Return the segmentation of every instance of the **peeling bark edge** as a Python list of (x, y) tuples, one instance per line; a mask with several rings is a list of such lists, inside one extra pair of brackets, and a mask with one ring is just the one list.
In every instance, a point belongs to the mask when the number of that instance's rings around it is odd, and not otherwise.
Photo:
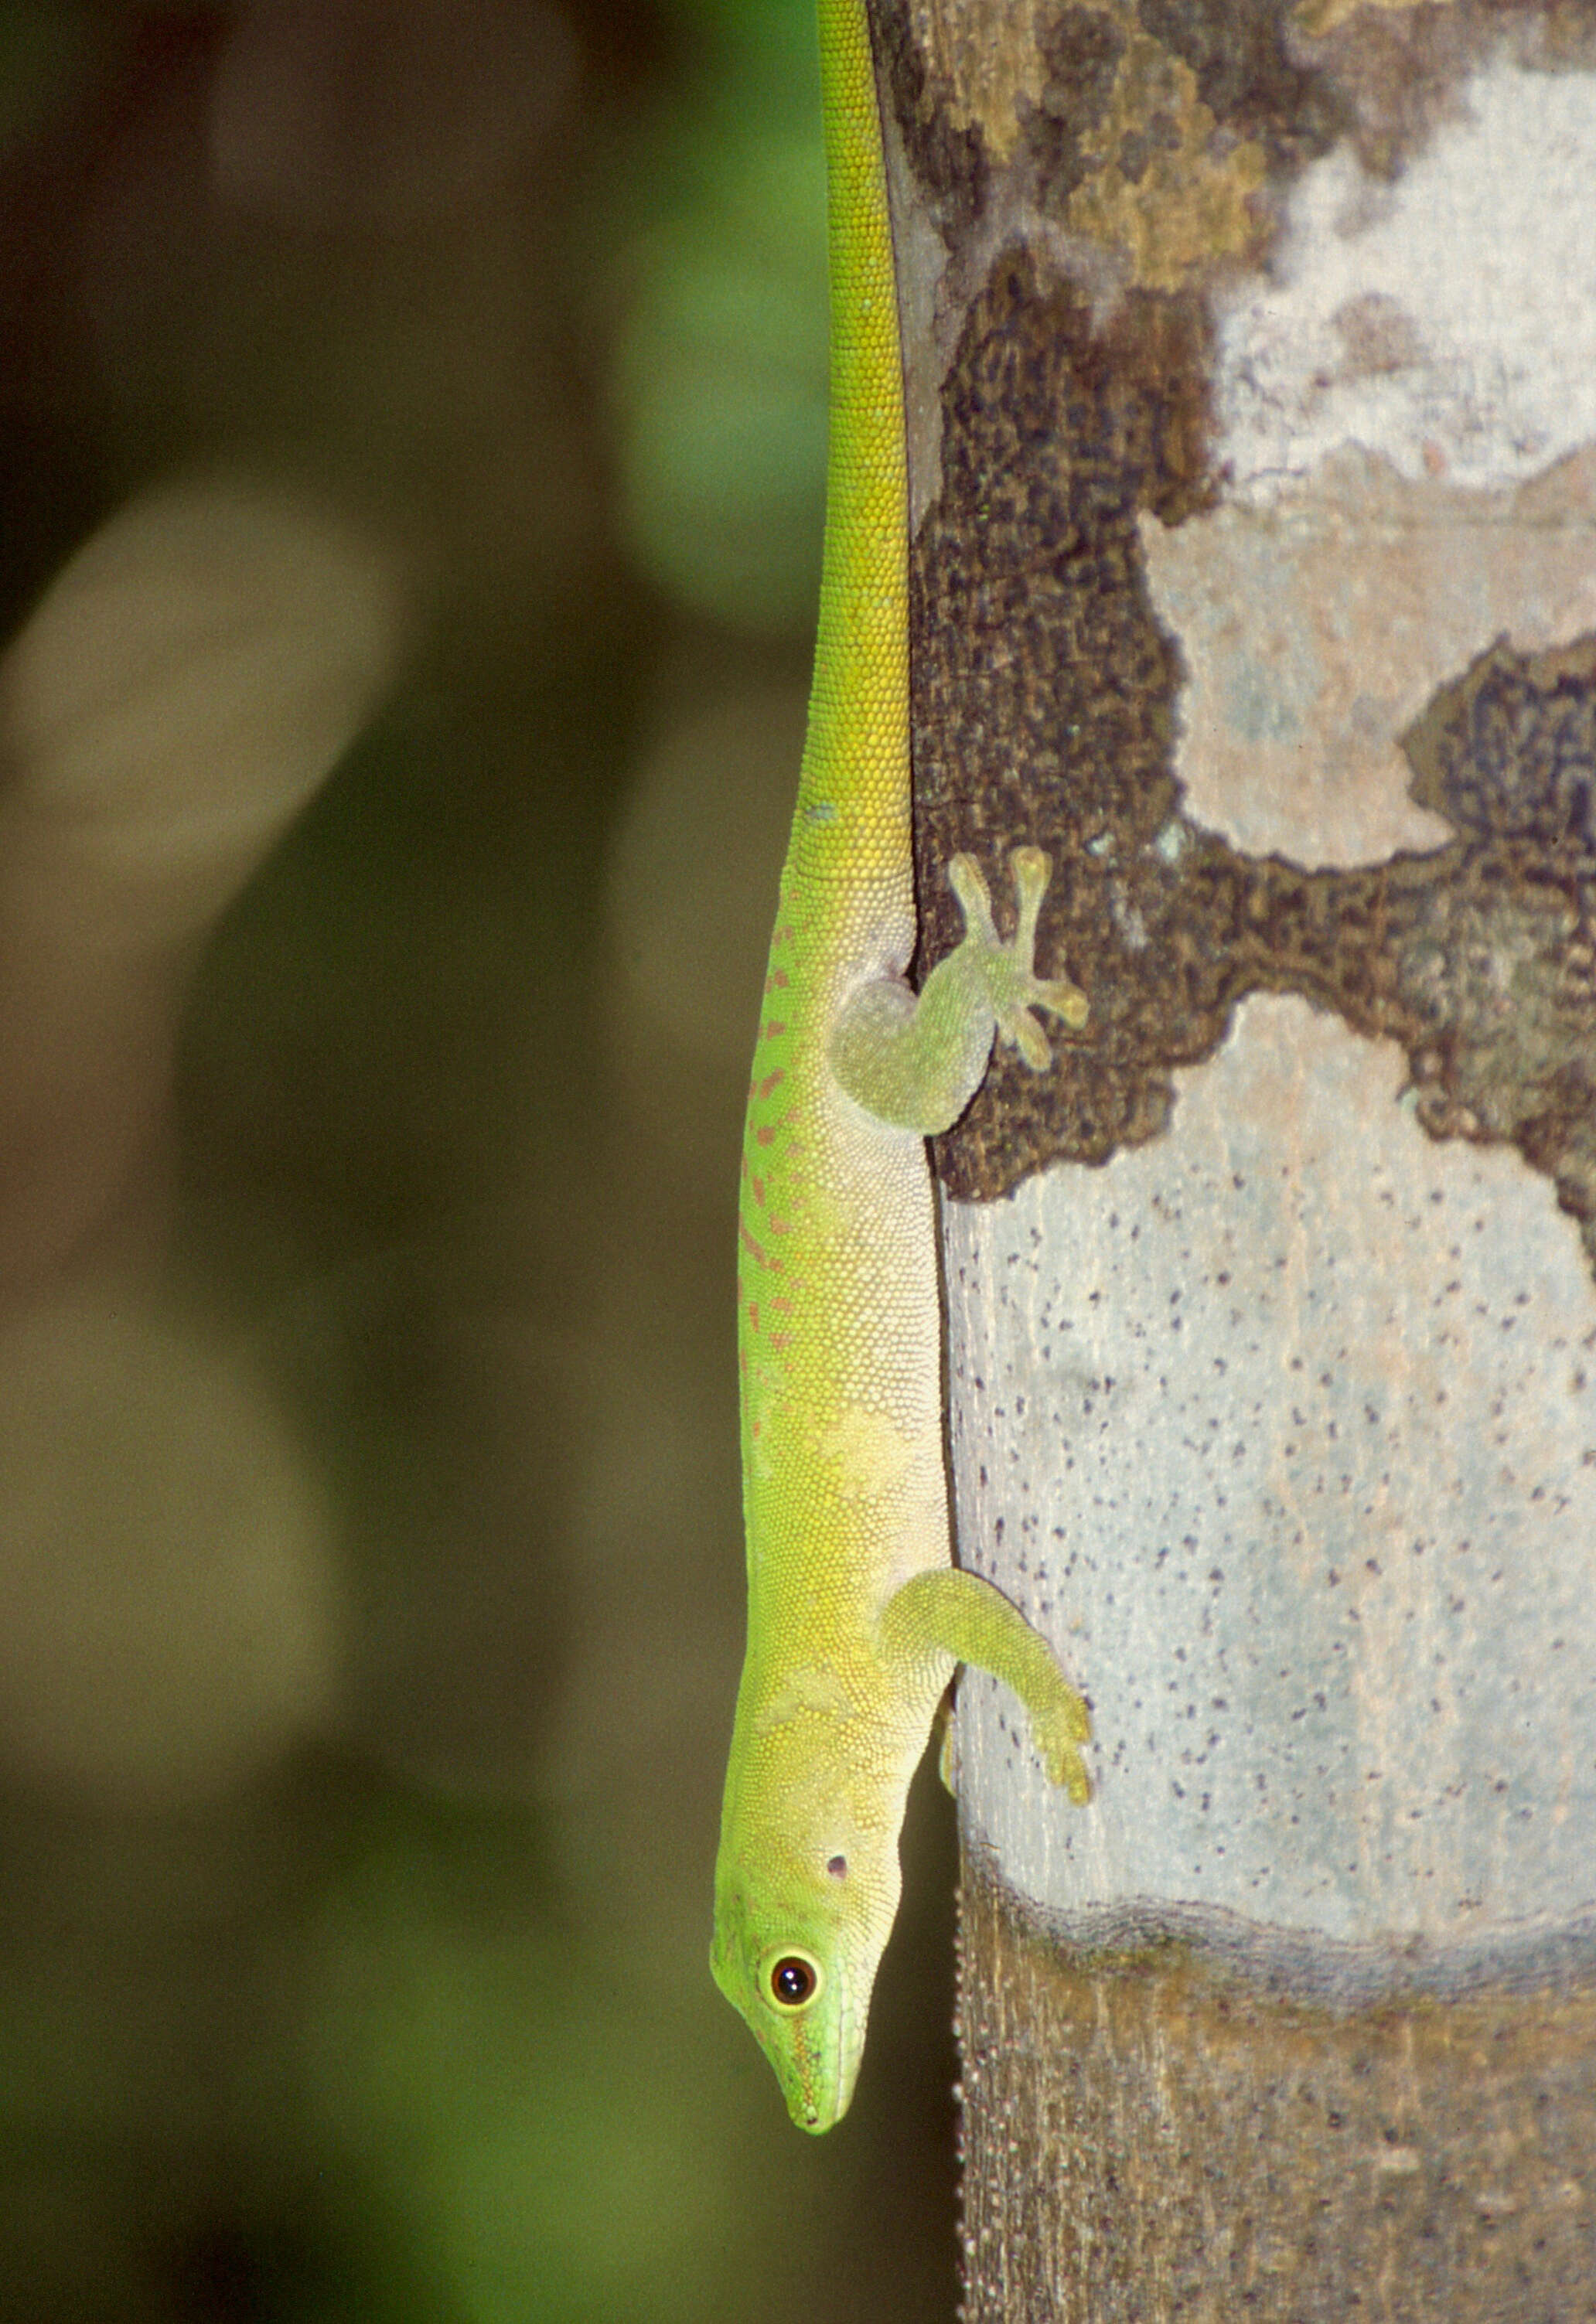
[(980, 1840), (964, 1841), (964, 1874), (998, 1891), (1035, 1937), (1093, 1971), (1125, 1972), (1181, 1962), (1220, 1992), (1294, 2001), (1316, 2008), (1344, 2011), (1423, 2000), (1455, 2001), (1492, 1990), (1516, 1994), (1596, 1978), (1596, 1907), (1563, 1923), (1544, 1918), (1488, 1927), (1450, 1942), (1417, 1932), (1371, 1941), (1345, 1941), (1248, 1918), (1227, 1908), (1141, 1899), (1062, 1911), (1024, 1899), (1001, 1876), (994, 1852)]

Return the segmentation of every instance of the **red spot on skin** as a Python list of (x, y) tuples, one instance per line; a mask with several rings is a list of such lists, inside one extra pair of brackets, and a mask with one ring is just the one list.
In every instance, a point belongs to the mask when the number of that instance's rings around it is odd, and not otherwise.
[(783, 1070), (779, 1068), (767, 1074), (761, 1083), (756, 1084), (753, 1093), (762, 1100), (767, 1099), (786, 1077)]
[(791, 1222), (784, 1219), (779, 1219), (773, 1214), (769, 1217), (768, 1222), (770, 1231), (774, 1234), (784, 1234), (791, 1231)]
[(756, 1333), (759, 1328), (759, 1305), (757, 1301), (752, 1301), (748, 1304), (746, 1311), (751, 1326)]
[(778, 1353), (784, 1351), (791, 1342), (791, 1335), (785, 1333), (773, 1333), (770, 1335), (769, 1344), (772, 1351)]
[(787, 989), (790, 981), (783, 969), (777, 967), (772, 970), (767, 980), (767, 991), (777, 989)]
[[(773, 1126), (761, 1125), (754, 1130), (755, 1143), (761, 1147), (768, 1147), (774, 1142), (778, 1131)], [(743, 1166), (745, 1172), (748, 1167), (745, 1159)]]
[(778, 1038), (785, 1035), (787, 1028), (784, 1022), (775, 1019), (770, 1019), (764, 1027), (764, 1038), (770, 1039)]
[(770, 1258), (740, 1221), (739, 1225), (739, 1234), (741, 1241), (758, 1264), (773, 1271), (780, 1271), (780, 1260)]
[(758, 1206), (763, 1209), (766, 1202), (766, 1190), (763, 1179), (757, 1175), (752, 1175), (751, 1182), (753, 1197)]
[(792, 1310), (792, 1302), (781, 1295), (773, 1295), (771, 1304), (776, 1310), (782, 1314), (790, 1314)]

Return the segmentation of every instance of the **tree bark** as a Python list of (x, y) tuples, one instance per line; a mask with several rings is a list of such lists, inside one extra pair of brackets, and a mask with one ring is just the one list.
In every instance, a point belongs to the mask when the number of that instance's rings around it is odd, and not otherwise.
[(1596, 1667), (1591, 1608), (1596, 1515), (1596, 278), (1585, 235), (1596, 157), (1596, 10), (1109, 0), (1006, 9), (912, 0), (879, 16), (906, 328), (911, 453), (917, 844), (927, 962), (955, 935), (943, 866), (1035, 840), (1055, 859), (1038, 964), (1087, 987), (1093, 1022), (1038, 1078), (1010, 1056), (940, 1146), (959, 1551), (1040, 1620), (1095, 1706), (1098, 1797), (1084, 1814), (1047, 1794), (1009, 1699), (978, 1677), (960, 1685), (968, 2314), (976, 2319), (1596, 2317)]

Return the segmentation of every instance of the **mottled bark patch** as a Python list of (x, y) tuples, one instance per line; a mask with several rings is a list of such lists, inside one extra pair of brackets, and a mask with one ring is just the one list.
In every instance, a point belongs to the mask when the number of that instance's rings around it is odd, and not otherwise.
[[(959, 931), (943, 867), (962, 848), (982, 859), (1003, 914), (1008, 849), (1034, 840), (1055, 858), (1038, 964), (1084, 984), (1093, 1012), (1084, 1040), (1055, 1039), (1056, 1066), (1040, 1078), (1002, 1056), (960, 1126), (936, 1144), (938, 1174), (957, 1197), (992, 1198), (1057, 1158), (1098, 1162), (1165, 1128), (1175, 1069), (1209, 1057), (1248, 993), (1295, 993), (1407, 1051), (1416, 1116), (1431, 1135), (1509, 1143), (1553, 1180), (1596, 1258), (1596, 1020), (1591, 909), (1596, 650), (1518, 659), (1501, 646), (1466, 669), (1439, 658), (1436, 691), (1405, 738), (1413, 799), (1451, 825), (1446, 844), (1329, 866), (1255, 853), (1184, 808), (1175, 763), (1186, 671), (1149, 576), (1145, 540), (1217, 506), (1210, 289), (1227, 263), (1262, 246), (1289, 178), (1344, 139), (1376, 174), (1392, 175), (1459, 106), (1467, 76), (1498, 51), (1542, 67), (1586, 62), (1596, 32), (1527, 0), (1324, 14), (1318, 40), (1292, 0), (1085, 0), (1013, 20), (1007, 36), (1036, 51), (1001, 151), (942, 84), (972, 25), (955, 7), (925, 26), (882, 0), (882, 60), (905, 153), (947, 253), (936, 329), (938, 486), (929, 491), (911, 558), (915, 774), (923, 968), (952, 945)], [(1398, 304), (1370, 295), (1338, 318), (1350, 373), (1386, 376), (1415, 359), (1414, 327)], [(1223, 625), (1222, 574), (1210, 624)]]
[(1512, 1143), (1555, 1181), (1561, 1204), (1581, 1220), (1587, 1250), (1596, 1259), (1596, 853), (1591, 792), (1596, 778), (1596, 641), (1585, 639), (1568, 648), (1525, 657), (1499, 641), (1436, 697), (1402, 740), (1414, 771), (1413, 797), (1448, 817), (1460, 836), (1444, 853), (1428, 914), (1398, 957), (1399, 995), (1426, 1023), (1410, 1051), (1420, 1118), (1433, 1133)]
[[(1312, 71), (1315, 88), (1329, 87), (1363, 166), (1377, 177), (1394, 178), (1425, 146), (1436, 124), (1466, 113), (1468, 83), (1492, 53), (1504, 54), (1528, 69), (1552, 71), (1589, 70), (1596, 61), (1596, 23), (1588, 9), (1534, 0), (1286, 0), (1289, 52)], [(1142, 0), (1145, 15), (1160, 7), (1181, 12), (1185, 0)]]
[(1035, 839), (1056, 861), (1038, 957), (1044, 973), (1065, 967), (1087, 987), (1094, 1012), (1084, 1040), (1055, 1043), (1056, 1068), (1040, 1078), (1002, 1056), (962, 1123), (936, 1146), (942, 1181), (959, 1198), (994, 1197), (1055, 1158), (1096, 1162), (1162, 1130), (1172, 1102), (1171, 1069), (1211, 1056), (1238, 1001), (1253, 991), (1298, 992), (1365, 1034), (1397, 1039), (1408, 1053), (1418, 1117), (1430, 1134), (1508, 1142), (1550, 1176), (1596, 1256), (1596, 993), (1591, 783), (1596, 780), (1596, 645), (1523, 657), (1499, 644), (1438, 692), (1404, 738), (1415, 799), (1453, 825), (1448, 845), (1350, 869), (1318, 870), (1239, 851), (1183, 816), (1170, 762), (1182, 673), (1178, 649), (1153, 614), (1136, 519), (1143, 509), (1173, 522), (1204, 505), (1204, 321), (1196, 300), (1136, 293), (1098, 330), (1072, 291), (1042, 291), (1026, 261), (1002, 265), (971, 315), (944, 401), (944, 492), (923, 529), (914, 559), (917, 836), (927, 962), (955, 940), (956, 918), (941, 866), (966, 848), (995, 873), (1011, 844)]

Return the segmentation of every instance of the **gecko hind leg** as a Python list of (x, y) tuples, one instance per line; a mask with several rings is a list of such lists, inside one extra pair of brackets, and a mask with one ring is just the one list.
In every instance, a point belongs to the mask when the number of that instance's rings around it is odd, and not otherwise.
[(999, 1039), (1016, 1048), (1031, 1071), (1044, 1072), (1051, 1062), (1050, 1047), (1032, 1011), (1043, 1008), (1076, 1031), (1085, 1024), (1089, 1010), (1085, 994), (1066, 980), (1042, 980), (1035, 974), (1035, 947), (1040, 908), (1051, 876), (1051, 861), (1040, 848), (1031, 845), (1016, 848), (1009, 858), (1016, 889), (1018, 922), (1014, 938), (1007, 945), (997, 936), (988, 889), (974, 858), (959, 853), (949, 862), (948, 879), (966, 918), (966, 942), (979, 945), (983, 978)]
[(1025, 845), (1010, 857), (1017, 895), (1017, 932), (1008, 942), (997, 934), (986, 883), (973, 856), (959, 854), (949, 861), (948, 877), (966, 924), (962, 940), (931, 970), (918, 997), (899, 980), (876, 979), (855, 992), (838, 1019), (828, 1046), (831, 1063), (843, 1089), (875, 1120), (926, 1136), (949, 1128), (968, 1103), (984, 1074), (994, 1036), (1016, 1048), (1031, 1071), (1046, 1071), (1052, 1056), (1048, 1041), (1033, 1011), (1043, 1009), (1076, 1030), (1087, 1020), (1087, 998), (1069, 981), (1038, 979), (1033, 968), (1038, 917), (1052, 867), (1043, 850)]

